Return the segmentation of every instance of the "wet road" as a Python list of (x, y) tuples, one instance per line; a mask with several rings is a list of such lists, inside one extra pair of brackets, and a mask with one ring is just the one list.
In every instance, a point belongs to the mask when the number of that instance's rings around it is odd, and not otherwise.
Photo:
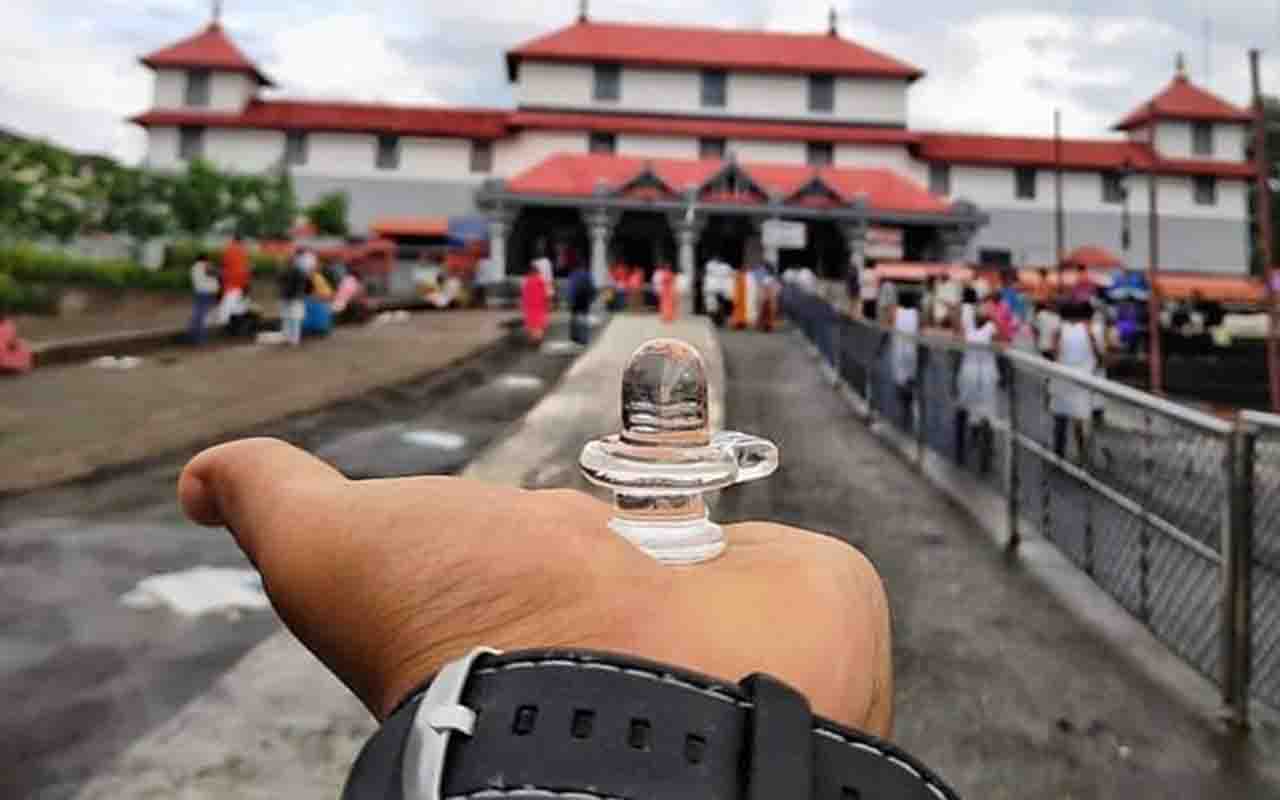
[[(69, 798), (83, 781), (122, 749), (203, 692), (245, 652), (279, 627), (272, 613), (185, 619), (165, 611), (138, 612), (120, 606), (118, 597), (148, 575), (202, 565), (248, 567), (228, 535), (191, 526), (180, 516), (173, 490), (185, 453), (102, 479), (12, 498), (0, 504), (0, 709), (0, 798)], [(513, 347), (490, 352), (430, 378), (370, 393), (360, 399), (250, 432), (284, 438), (317, 453), (353, 477), (455, 473), (525, 413), (557, 380), (572, 359)]]

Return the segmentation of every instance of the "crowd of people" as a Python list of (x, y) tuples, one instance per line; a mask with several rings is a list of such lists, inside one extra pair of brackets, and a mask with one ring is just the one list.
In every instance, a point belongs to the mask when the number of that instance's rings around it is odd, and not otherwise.
[[(277, 277), (281, 324), (280, 341), (291, 346), (301, 345), (304, 334), (324, 335), (330, 331), (335, 321), (358, 321), (367, 316), (366, 294), (362, 283), (355, 273), (337, 257), (322, 258), (309, 247), (298, 247)], [(233, 336), (255, 334), (261, 325), (262, 313), (252, 300), (253, 277), (249, 255), (243, 241), (236, 237), (223, 249), (217, 269), (213, 266), (211, 254), (201, 254), (191, 266), (192, 312), (188, 332), (189, 342), (198, 345), (206, 342), (211, 325)]]
[[(1112, 356), (1131, 346), (1140, 332), (1133, 309), (1102, 302), (1100, 289), (1082, 268), (1063, 292), (1045, 274), (1032, 291), (1023, 290), (1012, 271), (966, 283), (951, 275), (941, 281), (931, 278), (922, 286), (869, 279), (849, 288), (850, 311), (854, 316), (890, 327), (896, 334), (891, 346), (892, 371), (906, 425), (912, 426), (919, 354), (915, 337), (928, 329), (954, 335), (969, 345), (962, 354), (956, 375), (955, 450), (962, 462), (971, 451), (979, 454), (981, 469), (991, 469), (993, 425), (998, 413), (999, 388), (1008, 376), (1003, 374), (995, 350), (1008, 346), (1032, 353), (1079, 373), (1103, 377)], [(1078, 460), (1084, 460), (1090, 426), (1104, 423), (1103, 398), (1079, 383), (1063, 379), (1051, 381), (1049, 409), (1054, 418), (1054, 450), (1062, 458), (1073, 443)]]

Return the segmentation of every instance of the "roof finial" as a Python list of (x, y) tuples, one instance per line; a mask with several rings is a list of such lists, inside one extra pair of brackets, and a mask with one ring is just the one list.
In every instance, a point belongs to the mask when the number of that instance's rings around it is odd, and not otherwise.
[(834, 36), (838, 36), (838, 14), (834, 5), (830, 7), (829, 16), (829, 35)]
[(1184, 52), (1179, 51), (1176, 56), (1175, 65), (1176, 73), (1177, 77), (1184, 79), (1187, 77), (1186, 66), (1186, 60)]
[(580, 0), (580, 7), (578, 19), (579, 23), (585, 23), (589, 21), (589, 0)]
[(212, 22), (215, 24), (220, 24), (222, 13), (222, 0), (213, 0), (212, 5)]

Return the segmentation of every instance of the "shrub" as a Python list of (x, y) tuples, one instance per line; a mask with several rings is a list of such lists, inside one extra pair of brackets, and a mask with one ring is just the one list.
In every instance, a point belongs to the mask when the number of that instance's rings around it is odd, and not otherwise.
[(190, 289), (190, 277), (186, 271), (150, 271), (130, 261), (86, 259), (38, 249), (27, 245), (0, 248), (0, 274), (9, 276), (16, 283), (29, 285), (56, 284), (109, 288), (131, 288), (180, 291)]
[(45, 286), (24, 285), (7, 274), (0, 273), (0, 311), (12, 313), (52, 314), (57, 310), (57, 292)]

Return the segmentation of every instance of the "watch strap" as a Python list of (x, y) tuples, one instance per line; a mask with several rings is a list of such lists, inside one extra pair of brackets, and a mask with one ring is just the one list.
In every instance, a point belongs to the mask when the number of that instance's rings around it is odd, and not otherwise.
[[(451, 734), (438, 783), (440, 800), (607, 800), (769, 800), (813, 797), (825, 800), (950, 800), (957, 795), (926, 767), (888, 743), (813, 715), (804, 696), (775, 678), (757, 674), (736, 685), (685, 670), (627, 656), (580, 651), (544, 650), (479, 655), (460, 691), (459, 703), (476, 714), (469, 735)], [(406, 795), (403, 781), (406, 743), (423, 708), (424, 693), (416, 693), (390, 717), (357, 759), (343, 796), (345, 800), (436, 800), (425, 786)]]

